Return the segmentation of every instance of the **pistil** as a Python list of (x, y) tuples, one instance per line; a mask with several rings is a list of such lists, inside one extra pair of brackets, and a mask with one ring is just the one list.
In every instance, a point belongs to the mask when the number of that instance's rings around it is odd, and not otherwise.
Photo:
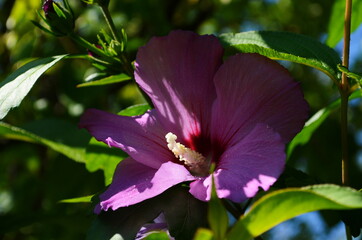
[(172, 151), (176, 158), (178, 158), (183, 164), (187, 166), (192, 174), (199, 176), (207, 175), (208, 173), (208, 164), (206, 158), (201, 154), (194, 150), (193, 150), (178, 142), (176, 142), (177, 138), (177, 137), (174, 133), (168, 132), (165, 137), (167, 142), (167, 147)]

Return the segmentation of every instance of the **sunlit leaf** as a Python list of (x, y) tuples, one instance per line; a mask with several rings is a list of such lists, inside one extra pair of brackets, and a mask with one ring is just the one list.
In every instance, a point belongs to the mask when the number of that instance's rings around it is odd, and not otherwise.
[(168, 233), (162, 232), (154, 232), (156, 233), (151, 233), (151, 234), (144, 238), (144, 240), (168, 240), (170, 239), (168, 235), (166, 234)]
[[(328, 37), (326, 41), (326, 44), (334, 48), (343, 38), (344, 26), (345, 2), (345, 0), (335, 0), (334, 3), (331, 14), (328, 27)], [(352, 9), (351, 28), (351, 32), (355, 31), (362, 23), (362, 1), (358, 0), (352, 0)]]
[(211, 240), (215, 239), (213, 237), (213, 232), (207, 229), (201, 228), (199, 229), (198, 229), (193, 240)]
[(69, 158), (78, 162), (84, 162), (85, 146), (89, 139), (85, 132), (80, 130), (75, 126), (69, 123), (59, 120), (42, 120), (28, 124), (25, 129), (13, 126), (4, 122), (0, 122), (0, 138), (11, 139), (30, 142), (44, 145), (68, 157)]
[(226, 239), (241, 239), (246, 240), (258, 236), (273, 227), (282, 222), (308, 212), (320, 210), (340, 210), (357, 209), (362, 208), (362, 193), (351, 188), (328, 184), (326, 185), (316, 185), (299, 188), (292, 188), (275, 191), (267, 194), (256, 202), (248, 212), (236, 223), (228, 234)]
[(341, 63), (341, 59), (335, 51), (329, 47), (309, 37), (303, 35), (287, 32), (255, 31), (250, 32), (246, 32), (234, 34), (230, 33), (220, 35), (219, 37), (224, 46), (229, 50), (233, 51), (248, 53), (257, 53), (276, 60), (284, 60), (302, 64), (318, 69), (326, 74), (336, 82), (340, 77), (340, 73), (337, 68), (337, 64)]
[[(339, 108), (340, 104), (340, 99), (337, 99), (326, 107), (321, 109), (316, 113), (306, 122), (304, 127), (301, 132), (297, 134), (295, 138), (291, 141), (289, 145), (288, 144), (287, 152), (288, 158), (292, 153), (296, 146), (306, 144), (310, 139), (313, 134), (318, 128), (332, 112)], [(350, 96), (350, 100), (362, 97), (362, 92), (361, 90), (357, 90)]]
[[(87, 76), (84, 81), (87, 83), (93, 81), (99, 80), (104, 78), (107, 77), (107, 74), (103, 72), (95, 72), (97, 73), (93, 73)], [(79, 88), (79, 85), (78, 86)]]
[(117, 75), (113, 75), (108, 77), (93, 81), (87, 82), (80, 84), (77, 85), (77, 87), (81, 87), (98, 86), (112, 84), (126, 81), (131, 79), (131, 77), (125, 74), (119, 74)]
[(91, 196), (78, 197), (80, 198), (65, 199), (60, 201), (62, 203), (91, 203), (91, 200), (94, 195), (89, 195)]
[(122, 111), (119, 112), (118, 115), (127, 116), (135, 116), (140, 115), (144, 113), (151, 108), (148, 104), (136, 104), (138, 105), (134, 105), (122, 110)]
[(10, 75), (2, 82), (0, 84), (0, 119), (4, 118), (10, 110), (12, 108), (19, 106), (21, 102), (41, 75), (50, 68), (56, 63), (65, 57), (67, 55), (59, 55), (61, 56), (50, 57), (36, 60), (26, 64), (18, 69)]

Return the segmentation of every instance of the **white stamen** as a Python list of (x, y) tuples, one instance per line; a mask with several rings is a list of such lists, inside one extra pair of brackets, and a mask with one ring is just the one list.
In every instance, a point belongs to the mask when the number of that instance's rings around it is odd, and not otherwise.
[(167, 146), (174, 154), (180, 161), (184, 162), (184, 164), (188, 166), (192, 169), (197, 169), (201, 167), (205, 162), (206, 158), (199, 153), (187, 147), (180, 143), (176, 142), (177, 138), (177, 137), (174, 133), (168, 132), (165, 137), (167, 142)]

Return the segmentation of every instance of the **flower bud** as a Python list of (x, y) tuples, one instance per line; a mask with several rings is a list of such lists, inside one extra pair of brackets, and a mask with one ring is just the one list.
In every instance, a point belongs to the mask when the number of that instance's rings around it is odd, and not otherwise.
[(74, 17), (71, 9), (67, 1), (67, 0), (58, 1), (50, 0), (45, 0), (43, 4), (42, 8), (45, 14), (45, 20), (46, 22), (49, 26), (54, 35), (59, 36), (63, 36), (73, 32), (74, 24)]
[(54, 13), (53, 0), (45, 0), (43, 4), (42, 8), (44, 12), (46, 17), (48, 18), (49, 12), (50, 12)]
[[(88, 55), (91, 57), (98, 58), (99, 56), (95, 53), (92, 51), (88, 49), (87, 52), (88, 50)], [(103, 49), (103, 47), (101, 45), (97, 44), (95, 44), (95, 48), (96, 47), (99, 49)]]

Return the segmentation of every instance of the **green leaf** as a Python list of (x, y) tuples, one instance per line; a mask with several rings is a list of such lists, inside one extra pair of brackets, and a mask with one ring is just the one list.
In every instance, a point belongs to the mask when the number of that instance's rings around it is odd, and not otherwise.
[(276, 60), (284, 60), (302, 64), (318, 69), (328, 75), (336, 83), (340, 77), (340, 73), (337, 68), (337, 64), (341, 63), (341, 59), (335, 51), (327, 46), (313, 39), (303, 35), (293, 33), (285, 32), (257, 31), (250, 32), (246, 32), (234, 34), (231, 33), (219, 35), (221, 41), (226, 48), (228, 50), (247, 53), (257, 53)]
[(112, 84), (121, 82), (126, 81), (131, 79), (131, 77), (125, 74), (117, 74), (119, 75), (114, 75), (98, 80), (93, 81), (80, 84), (77, 85), (77, 87), (83, 87), (96, 86)]
[(85, 161), (87, 170), (91, 172), (94, 172), (101, 169), (104, 173), (105, 185), (109, 185), (112, 181), (113, 174), (116, 168), (117, 164), (128, 156), (128, 155), (121, 150), (117, 148), (111, 148), (106, 144), (102, 142), (98, 142), (95, 138), (92, 138), (89, 143), (86, 149)]
[(170, 239), (166, 232), (154, 232), (156, 233), (151, 233), (151, 234), (144, 238), (144, 240), (170, 240)]
[(55, 11), (58, 16), (62, 18), (66, 19), (66, 16), (62, 8), (58, 6), (58, 4), (53, 2), (52, 4)]
[[(326, 107), (321, 109), (316, 113), (306, 122), (304, 127), (301, 132), (297, 134), (295, 138), (290, 142), (287, 149), (287, 154), (289, 158), (296, 146), (301, 145), (303, 145), (308, 142), (313, 134), (318, 128), (332, 112), (339, 108), (340, 104), (340, 98), (330, 104)], [(362, 92), (361, 90), (358, 90), (351, 94), (350, 99), (362, 98)]]
[(94, 0), (81, 0), (84, 2), (88, 4), (94, 4)]
[(55, 38), (57, 35), (51, 31), (40, 24), (38, 22), (31, 20), (32, 23), (37, 27), (43, 31), (54, 36)]
[[(127, 157), (127, 154), (117, 148), (111, 148), (106, 144), (102, 142), (98, 142), (95, 138), (92, 138), (89, 143), (86, 149), (86, 153), (85, 157), (86, 161), (86, 167), (88, 171), (93, 172), (101, 169), (104, 173), (105, 181), (106, 186), (110, 184), (112, 180), (113, 174), (118, 163)], [(123, 110), (118, 113), (119, 115), (128, 116), (133, 116), (142, 114), (151, 108), (148, 104), (138, 104), (140, 105), (135, 105), (127, 108)]]
[(91, 203), (91, 201), (94, 195), (89, 195), (91, 196), (85, 196), (76, 198), (68, 199), (61, 200), (60, 203)]
[(88, 82), (99, 80), (103, 78), (107, 77), (107, 74), (103, 72), (97, 72), (92, 74), (91, 74), (85, 78), (87, 79), (83, 80), (87, 83), (90, 83)]
[(23, 99), (28, 93), (37, 80), (42, 74), (56, 63), (65, 57), (67, 55), (62, 55), (58, 56), (50, 57), (42, 59), (39, 59), (26, 64), (18, 69), (6, 78), (0, 85), (0, 119), (4, 118), (10, 110), (12, 108), (19, 106)]
[(214, 240), (213, 236), (213, 232), (207, 229), (203, 228), (199, 228), (197, 231), (193, 240)]
[(209, 203), (208, 212), (208, 221), (210, 225), (210, 227), (213, 231), (214, 235), (217, 240), (223, 240), (225, 236), (226, 232), (228, 228), (228, 216), (226, 211), (221, 201), (218, 197), (216, 191), (214, 182), (214, 178), (213, 177), (212, 191), (211, 195), (211, 199)]
[[(343, 37), (344, 27), (345, 2), (345, 0), (335, 0), (334, 3), (329, 23), (328, 28), (328, 37), (326, 41), (326, 44), (332, 47), (334, 47), (341, 41)], [(353, 7), (352, 7), (351, 30), (351, 32), (355, 31), (362, 23), (362, 1), (358, 0), (353, 0), (352, 3)]]
[(147, 104), (136, 104), (138, 105), (134, 105), (122, 110), (122, 111), (119, 112), (118, 115), (127, 116), (135, 116), (143, 114), (148, 110), (152, 108)]
[(89, 138), (86, 133), (75, 126), (64, 121), (52, 119), (54, 120), (41, 120), (29, 124), (23, 128), (16, 127), (0, 121), (0, 138), (11, 139), (35, 143), (44, 145), (78, 162), (84, 162), (85, 148)]
[(268, 194), (259, 199), (252, 207), (249, 212), (244, 215), (234, 226), (227, 235), (227, 239), (251, 239), (252, 237), (256, 237), (280, 223), (304, 213), (320, 210), (340, 210), (357, 209), (362, 208), (362, 193), (350, 188), (327, 184), (325, 185), (316, 185), (300, 188), (292, 188), (275, 191)]
[(193, 238), (198, 228), (207, 226), (207, 203), (199, 200), (189, 193), (189, 188), (183, 187), (178, 185), (174, 188), (170, 189), (168, 192), (169, 195), (165, 195), (164, 200), (163, 210), (166, 220), (170, 234), (176, 239), (181, 240), (188, 240)]

